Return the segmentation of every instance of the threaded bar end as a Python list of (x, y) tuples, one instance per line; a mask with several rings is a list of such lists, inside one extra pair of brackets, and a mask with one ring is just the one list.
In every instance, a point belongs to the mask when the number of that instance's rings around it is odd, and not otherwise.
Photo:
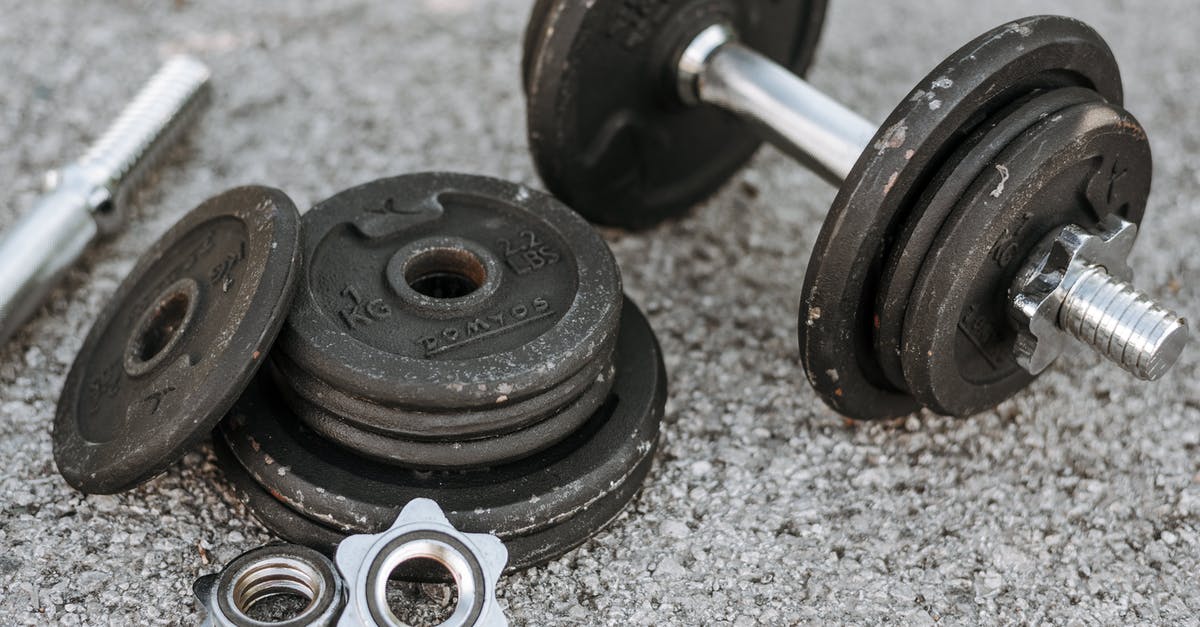
[(136, 170), (142, 170), (167, 143), (194, 117), (194, 113), (206, 102), (210, 75), (208, 68), (196, 59), (180, 55), (172, 58), (151, 78), (133, 100), (123, 110), (117, 119), (90, 148), (80, 162), (88, 168), (99, 173), (107, 187), (115, 194), (118, 186), (132, 184), (137, 177)]
[(1175, 312), (1161, 305), (1129, 284), (1110, 275), (1100, 266), (1090, 265), (1082, 270), (1068, 291), (1058, 315), (1059, 327), (1135, 376), (1145, 380), (1157, 380), (1178, 361), (1188, 337), (1187, 322)]

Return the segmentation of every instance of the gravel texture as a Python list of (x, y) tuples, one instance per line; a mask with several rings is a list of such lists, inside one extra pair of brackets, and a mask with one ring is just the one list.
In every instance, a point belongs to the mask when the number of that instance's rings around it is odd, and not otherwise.
[[(515, 624), (1047, 623), (1198, 624), (1200, 603), (1200, 352), (1194, 349), (1156, 386), (1135, 382), (1095, 356), (1083, 355), (1051, 370), (1026, 392), (991, 412), (961, 421), (922, 414), (883, 424), (851, 424), (826, 409), (803, 382), (795, 340), (796, 305), (809, 251), (834, 190), (768, 148), (719, 195), (684, 219), (648, 233), (605, 232), (623, 267), (626, 287), (649, 312), (665, 349), (672, 387), (661, 457), (637, 503), (594, 541), (547, 566), (504, 579), (500, 594)], [(85, 332), (138, 254), (187, 209), (223, 189), (250, 182), (281, 186), (302, 206), (376, 177), (429, 169), (474, 171), (538, 185), (526, 148), (517, 58), (529, 1), (415, 0), (403, 2), (110, 2), (1, 0), (0, 10), (0, 170), (9, 182), (0, 227), (33, 203), (44, 171), (80, 153), (168, 53), (187, 50), (212, 64), (216, 99), (189, 142), (142, 196), (126, 231), (89, 252), (40, 315), (0, 355), (0, 624), (193, 624), (201, 617), (189, 591), (193, 580), (271, 537), (231, 498), (206, 446), (190, 454), (162, 477), (120, 496), (83, 497), (54, 472), (49, 429), (59, 388)], [(967, 3), (945, 0), (911, 3), (834, 0), (813, 82), (878, 120), (934, 63), (978, 33), (1013, 17), (1056, 11), (1086, 19), (1109, 39), (1123, 65), (1129, 107), (1149, 130), (1158, 165), (1150, 212), (1133, 260), (1143, 288), (1194, 315), (1200, 311), (1199, 209), (1200, 193), (1196, 10), (1194, 0)]]

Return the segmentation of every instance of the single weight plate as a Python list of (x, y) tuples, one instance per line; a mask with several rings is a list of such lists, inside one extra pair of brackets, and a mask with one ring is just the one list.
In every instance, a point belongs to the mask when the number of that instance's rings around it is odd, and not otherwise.
[[(652, 466), (653, 456), (648, 456), (630, 474), (631, 479), (584, 510), (552, 527), (525, 535), (502, 538), (510, 556), (504, 572), (512, 573), (543, 564), (564, 554), (587, 540), (609, 525), (635, 497)], [(302, 516), (275, 498), (253, 479), (239, 463), (222, 438), (215, 437), (214, 448), (223, 474), (233, 487), (237, 498), (248, 507), (257, 519), (272, 532), (285, 539), (333, 555), (337, 546), (348, 534)], [(453, 525), (460, 526), (454, 514), (448, 514)], [(383, 527), (371, 531), (378, 534), (387, 528)]]
[(540, 47), (543, 38), (548, 34), (546, 26), (551, 10), (558, 11), (570, 6), (569, 3), (563, 3), (556, 0), (535, 0), (523, 37), (521, 70), (523, 89), (528, 93), (530, 81), (530, 66), (537, 57), (537, 51)]
[(676, 95), (675, 71), (678, 55), (691, 39), (712, 24), (724, 22), (732, 26), (743, 43), (802, 75), (812, 59), (825, 14), (825, 0), (661, 0), (650, 2), (557, 0), (537, 3), (526, 36), (527, 48), (523, 65), (526, 85), (529, 144), (539, 173), (550, 190), (593, 222), (632, 228), (646, 227), (679, 214), (712, 194), (749, 159), (761, 142), (753, 126), (734, 115), (709, 106), (686, 107)]
[(799, 315), (799, 345), (807, 378), (828, 405), (840, 413), (858, 419), (895, 417), (915, 411), (919, 406), (906, 390), (896, 389), (881, 371), (874, 345), (874, 313), (880, 275), (891, 244), (923, 190), (958, 144), (991, 115), (1033, 91), (1075, 86), (1091, 89), (1110, 102), (1121, 103), (1122, 93), (1118, 67), (1107, 45), (1091, 28), (1075, 20), (1054, 15), (1026, 18), (992, 30), (961, 48), (929, 74), (890, 115), (841, 188), (821, 229), (806, 272)]
[(88, 493), (114, 493), (132, 488), (161, 472), (211, 431), (253, 377), (283, 323), (298, 275), (300, 222), (296, 208), (281, 191), (261, 187), (241, 187), (207, 200), (170, 229), (138, 262), (91, 329), (68, 376), (58, 404), (53, 430), (54, 456), (60, 472), (73, 487)]
[[(401, 439), (429, 441), (459, 441), (503, 434), (525, 428), (556, 415), (567, 405), (571, 404), (599, 382), (607, 387), (611, 387), (611, 379), (603, 379), (602, 374), (612, 369), (613, 347), (617, 341), (615, 334), (593, 361), (565, 380), (541, 394), (498, 406), (457, 412), (446, 411), (434, 412), (384, 406), (342, 392), (299, 368), (280, 351), (273, 354), (268, 367), (290, 407), (303, 416), (322, 414), (334, 416), (355, 428)], [(602, 401), (607, 390), (586, 413), (590, 414)], [(317, 431), (322, 429), (314, 423), (310, 423)]]
[(465, 469), (497, 465), (517, 460), (548, 448), (568, 436), (588, 420), (606, 399), (612, 386), (613, 368), (610, 362), (602, 372), (592, 374), (593, 385), (582, 391), (576, 398), (557, 408), (556, 412), (520, 429), (495, 435), (455, 441), (435, 441), (406, 439), (359, 428), (343, 417), (331, 414), (317, 406), (309, 404), (290, 405), (290, 409), (317, 434), (350, 450), (383, 462), (415, 468), (436, 469)]
[(620, 277), (606, 243), (583, 219), (549, 195), (493, 178), (447, 173), (425, 173), (379, 180), (342, 192), (316, 206), (304, 218), (304, 250), (308, 263), (277, 349), (301, 369), (349, 396), (359, 396), (377, 404), (429, 412), (498, 408), (542, 393), (570, 377), (601, 355), (617, 332), (621, 308)]
[(1075, 224), (1093, 231), (1104, 217), (1115, 213), (1131, 223), (1141, 223), (1150, 187), (1152, 169), (1150, 147), (1141, 124), (1121, 108), (1101, 101), (1073, 106), (1044, 120), (1015, 141), (961, 199), (942, 227), (914, 285), (904, 331), (903, 369), (915, 399), (936, 412), (952, 415), (969, 415), (997, 405), (1034, 379), (1011, 357), (1016, 332), (1009, 320), (1009, 287), (1033, 249), (1047, 236), (1064, 225)]
[(979, 128), (949, 157), (935, 179), (929, 183), (907, 218), (905, 226), (893, 242), (881, 276), (876, 308), (875, 351), (881, 368), (891, 385), (899, 389), (907, 389), (900, 358), (904, 324), (913, 283), (943, 223), (967, 189), (981, 174), (990, 169), (996, 156), (1013, 141), (1032, 126), (1066, 108), (1078, 104), (1101, 100), (1097, 93), (1087, 88), (1070, 87), (1031, 94), (1028, 99), (1019, 100), (995, 115)]
[[(419, 471), (373, 462), (333, 446), (301, 426), (260, 376), (222, 424), (221, 434), (241, 466), (274, 497), (305, 518), (344, 532), (373, 532), (387, 527), (407, 501), (420, 496), (436, 500), (457, 527), (465, 531), (490, 531), (505, 540), (553, 530), (631, 484), (641, 484), (657, 443), (666, 392), (660, 349), (645, 318), (627, 300), (617, 352), (616, 375), (613, 390), (605, 404), (582, 427), (551, 448), (519, 461), (481, 471)], [(556, 539), (558, 546), (572, 547), (584, 538), (575, 536)]]

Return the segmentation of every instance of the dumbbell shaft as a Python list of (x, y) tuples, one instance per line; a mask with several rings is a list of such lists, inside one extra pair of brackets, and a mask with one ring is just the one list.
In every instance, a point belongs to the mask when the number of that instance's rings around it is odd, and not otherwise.
[(735, 41), (731, 31), (723, 25), (715, 25), (702, 32), (685, 51), (680, 62), (680, 94), (687, 100), (709, 103), (753, 120), (767, 139), (836, 185), (841, 184), (877, 131), (878, 127), (823, 93), (801, 78), (763, 55)]
[(0, 346), (36, 311), (60, 276), (80, 257), (100, 231), (88, 208), (89, 198), (82, 185), (62, 184), (41, 198), (36, 205), (8, 230), (0, 244), (0, 263), (5, 269), (0, 278)]
[(40, 305), (65, 271), (73, 265), (98, 235), (112, 232), (120, 226), (125, 197), (149, 164), (177, 135), (205, 101), (210, 73), (202, 63), (186, 57), (179, 57), (170, 61), (153, 77), (108, 130), (80, 160), (68, 166), (51, 178), (48, 191), (29, 212), (22, 216), (0, 240), (0, 332), (0, 347)]

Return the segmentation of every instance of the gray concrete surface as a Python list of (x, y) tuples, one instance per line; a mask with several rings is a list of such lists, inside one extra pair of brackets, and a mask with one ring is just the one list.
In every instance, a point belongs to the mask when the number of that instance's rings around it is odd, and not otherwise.
[[(661, 458), (637, 504), (592, 542), (545, 567), (505, 579), (500, 593), (514, 624), (669, 624), (914, 623), (1198, 624), (1200, 598), (1200, 349), (1157, 386), (1134, 382), (1092, 355), (1055, 368), (1010, 403), (965, 421), (921, 414), (886, 424), (852, 425), (826, 409), (803, 382), (795, 342), (796, 305), (810, 247), (834, 190), (768, 148), (726, 190), (686, 219), (643, 234), (606, 233), (624, 269), (627, 288), (648, 309), (668, 356), (672, 388)], [(271, 537), (232, 500), (204, 447), (143, 488), (115, 497), (85, 497), (69, 489), (54, 471), (49, 431), (59, 387), (90, 323), (142, 249), (187, 209), (222, 189), (251, 181), (283, 187), (304, 207), (349, 185), (406, 171), (452, 168), (538, 184), (526, 149), (517, 64), (527, 1), (419, 0), (375, 3), (0, 1), (0, 170), (8, 182), (0, 209), (0, 228), (34, 201), (42, 172), (81, 150), (168, 52), (187, 50), (213, 65), (216, 99), (189, 147), (142, 197), (128, 230), (89, 254), (41, 314), (0, 355), (0, 624), (189, 624), (199, 621), (190, 582)], [(1123, 65), (1129, 107), (1149, 129), (1155, 151), (1156, 179), (1146, 226), (1134, 256), (1142, 286), (1195, 316), (1200, 313), (1200, 208), (1197, 9), (1193, 0), (968, 3), (835, 0), (813, 81), (878, 120), (937, 61), (975, 34), (1015, 16), (1058, 11), (1088, 20), (1109, 39)]]

